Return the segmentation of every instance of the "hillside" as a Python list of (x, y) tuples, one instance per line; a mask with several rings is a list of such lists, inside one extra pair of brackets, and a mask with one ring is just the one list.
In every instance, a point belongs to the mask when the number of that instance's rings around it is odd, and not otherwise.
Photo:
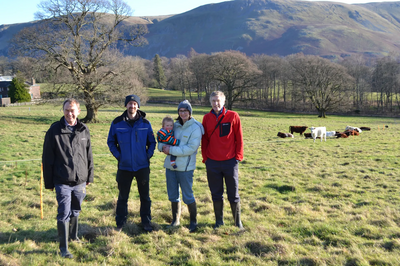
[[(313, 54), (331, 58), (359, 53), (371, 56), (380, 56), (395, 52), (400, 52), (400, 2), (393, 2), (358, 4), (351, 5), (334, 2), (315, 2), (288, 0), (237, 0), (205, 5), (178, 15), (159, 17), (136, 18), (133, 22), (148, 24), (149, 33), (146, 37), (150, 43), (145, 47), (131, 48), (127, 53), (149, 59), (156, 54), (168, 57), (174, 57), (178, 54), (187, 54), (192, 48), (201, 53), (209, 53), (233, 49), (242, 51), (248, 55), (256, 53), (273, 54), (284, 56), (294, 53), (302, 52), (306, 54)], [(3, 24), (0, 28), (0, 53), (4, 53), (6, 48), (4, 44), (13, 25), (5, 31)]]

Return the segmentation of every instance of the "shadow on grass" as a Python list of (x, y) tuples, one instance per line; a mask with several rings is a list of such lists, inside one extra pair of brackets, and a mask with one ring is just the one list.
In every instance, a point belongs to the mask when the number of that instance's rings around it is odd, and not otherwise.
[(276, 190), (280, 193), (282, 194), (290, 192), (293, 192), (297, 189), (293, 186), (289, 185), (284, 185), (280, 186), (276, 184), (268, 184), (270, 185), (266, 185), (266, 187), (275, 189)]
[[(0, 245), (5, 244), (11, 244), (18, 241), (23, 242), (26, 240), (31, 240), (35, 242), (46, 243), (54, 242), (58, 242), (58, 234), (56, 224), (55, 224), (54, 228), (47, 230), (42, 231), (28, 230), (19, 230), (15, 232), (0, 232)], [(116, 228), (110, 227), (93, 227), (84, 223), (80, 224), (79, 233), (78, 232), (79, 238), (82, 238), (90, 243), (94, 242), (99, 236), (107, 236), (114, 235), (120, 233)], [(142, 227), (132, 223), (127, 223), (124, 228), (123, 231), (129, 235), (136, 236), (142, 234), (146, 234)]]
[(0, 244), (10, 244), (19, 241), (23, 242), (25, 240), (31, 240), (37, 242), (41, 242), (46, 243), (53, 242), (58, 240), (57, 235), (57, 231), (56, 226), (54, 229), (50, 229), (45, 231), (25, 230), (19, 230), (15, 232), (0, 232)]
[(15, 122), (15, 121), (22, 122), (29, 122), (29, 124), (49, 124), (49, 125), (55, 122), (60, 120), (61, 116), (57, 119), (53, 118), (38, 116), (2, 116), (2, 120), (4, 121)]

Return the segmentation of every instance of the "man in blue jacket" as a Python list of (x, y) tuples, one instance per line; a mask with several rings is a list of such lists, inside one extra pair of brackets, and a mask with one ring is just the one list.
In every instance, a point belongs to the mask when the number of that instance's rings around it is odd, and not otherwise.
[(119, 193), (116, 210), (116, 221), (117, 229), (121, 231), (127, 219), (128, 209), (128, 202), (131, 185), (133, 178), (136, 178), (138, 190), (140, 198), (140, 213), (142, 226), (145, 231), (150, 232), (153, 230), (151, 223), (151, 203), (149, 191), (150, 158), (153, 156), (156, 142), (150, 122), (146, 118), (146, 113), (140, 110), (140, 98), (136, 95), (127, 95), (125, 101), (126, 110), (122, 115), (115, 118), (111, 125), (108, 136), (107, 143), (111, 152), (118, 162), (118, 169), (116, 179), (118, 185)]

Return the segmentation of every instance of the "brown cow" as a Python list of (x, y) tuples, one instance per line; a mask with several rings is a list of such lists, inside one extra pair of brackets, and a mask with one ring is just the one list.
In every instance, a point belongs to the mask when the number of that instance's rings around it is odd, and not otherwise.
[[(312, 139), (312, 133), (304, 133), (305, 138), (308, 139)], [(319, 139), (322, 137), (317, 137), (315, 138)]]
[(342, 132), (336, 132), (335, 136), (338, 138), (348, 138), (348, 135), (346, 133)]
[(348, 136), (352, 135), (359, 136), (359, 132), (356, 130), (347, 130), (343, 132)]
[(300, 133), (300, 135), (304, 135), (303, 134), (306, 130), (309, 127), (305, 126), (291, 126), (290, 125), (289, 130), (292, 135), (295, 131), (295, 133)]
[(311, 133), (304, 133), (305, 138), (308, 139), (312, 139), (312, 137)]
[(289, 137), (294, 138), (294, 136), (292, 134), (288, 133), (278, 132), (277, 136), (283, 138)]

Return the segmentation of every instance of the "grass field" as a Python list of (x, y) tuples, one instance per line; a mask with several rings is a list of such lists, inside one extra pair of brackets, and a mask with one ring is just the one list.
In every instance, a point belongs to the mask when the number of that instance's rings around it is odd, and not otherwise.
[[(240, 190), (244, 231), (239, 231), (235, 226), (226, 200), (225, 226), (213, 231), (214, 217), (204, 166), (199, 156), (194, 178), (194, 191), (198, 206), (199, 231), (192, 234), (188, 233), (189, 216), (186, 206), (183, 207), (181, 227), (172, 230), (166, 228), (171, 221), (170, 204), (167, 198), (163, 165), (164, 155), (156, 151), (151, 161), (150, 191), (152, 202), (152, 214), (155, 231), (146, 234), (140, 227), (139, 201), (136, 187), (133, 183), (129, 204), (128, 224), (121, 233), (114, 231), (114, 210), (118, 193), (115, 178), (117, 167), (115, 159), (109, 153), (106, 141), (110, 123), (123, 109), (110, 107), (99, 111), (101, 123), (88, 125), (91, 132), (95, 166), (95, 182), (89, 186), (80, 219), (80, 234), (89, 244), (72, 243), (69, 247), (75, 258), (67, 261), (59, 256), (56, 227), (57, 204), (54, 191), (43, 191), (44, 219), (40, 219), (40, 163), (44, 135), (49, 126), (63, 115), (60, 105), (48, 104), (0, 108), (0, 253), (0, 265), (292, 265), (400, 265), (400, 172), (399, 168), (400, 128), (399, 119), (387, 118), (330, 116), (323, 120), (316, 116), (243, 110), (238, 110), (243, 124), (245, 148), (245, 159), (240, 166)], [(295, 139), (280, 139), (276, 135), (279, 131), (288, 132), (289, 125), (326, 126), (328, 130), (343, 131), (347, 125), (372, 128), (358, 136), (345, 139), (329, 139), (325, 142), (314, 141), (295, 135)], [(147, 105), (142, 107), (152, 124), (154, 131), (158, 130), (165, 115), (177, 116), (177, 105)], [(199, 121), (211, 108), (194, 106), (194, 117)]]

